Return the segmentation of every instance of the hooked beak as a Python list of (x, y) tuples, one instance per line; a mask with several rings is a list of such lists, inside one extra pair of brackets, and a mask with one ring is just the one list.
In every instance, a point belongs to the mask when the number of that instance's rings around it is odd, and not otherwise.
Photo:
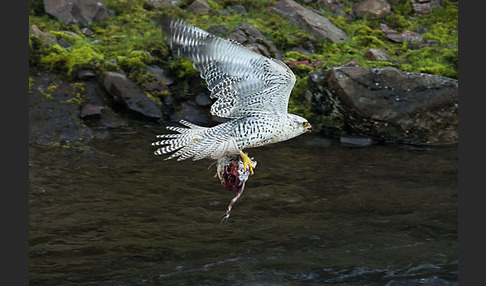
[(307, 133), (310, 133), (312, 130), (312, 125), (310, 123), (306, 122), (305, 125), (305, 131), (303, 132)]

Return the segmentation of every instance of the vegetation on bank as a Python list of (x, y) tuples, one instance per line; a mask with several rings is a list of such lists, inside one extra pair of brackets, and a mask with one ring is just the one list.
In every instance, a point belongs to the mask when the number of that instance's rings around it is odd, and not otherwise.
[[(230, 31), (241, 23), (250, 23), (258, 29), (279, 49), (285, 61), (295, 61), (308, 60), (312, 62), (321, 61), (322, 67), (312, 67), (304, 65), (292, 67), (298, 79), (290, 101), (290, 111), (305, 116), (312, 116), (305, 95), (308, 72), (320, 69), (326, 69), (341, 65), (352, 60), (357, 61), (360, 66), (381, 68), (387, 66), (392, 66), (404, 71), (429, 73), (458, 79), (458, 12), (457, 3), (453, 1), (444, 1), (443, 6), (427, 15), (416, 15), (409, 1), (402, 0), (397, 4), (391, 4), (393, 14), (380, 19), (357, 19), (349, 20), (341, 16), (335, 16), (329, 11), (319, 9), (313, 4), (305, 6), (319, 12), (329, 18), (336, 26), (345, 31), (349, 38), (346, 43), (334, 43), (324, 40), (317, 40), (307, 32), (296, 26), (268, 9), (268, 6), (275, 4), (278, 0), (207, 0), (212, 9), (205, 15), (197, 15), (185, 9), (193, 0), (181, 0), (178, 6), (160, 10), (150, 5), (144, 0), (107, 0), (106, 4), (110, 12), (108, 18), (105, 22), (93, 24), (90, 28), (94, 35), (85, 36), (77, 25), (67, 26), (44, 12), (42, 0), (29, 0), (29, 27), (34, 24), (43, 31), (68, 41), (71, 45), (66, 48), (56, 44), (50, 45), (44, 44), (38, 37), (29, 37), (29, 67), (34, 70), (49, 70), (68, 79), (75, 79), (78, 70), (88, 68), (100, 74), (106, 71), (122, 71), (143, 88), (145, 82), (155, 81), (154, 75), (147, 71), (147, 65), (158, 65), (165, 69), (175, 80), (170, 92), (196, 95), (199, 91), (189, 87), (187, 79), (199, 76), (188, 61), (171, 55), (156, 20), (164, 13), (176, 18), (183, 18), (193, 25), (206, 29), (214, 25), (223, 25)], [(400, 32), (406, 30), (420, 30), (425, 42), (420, 45), (413, 43), (396, 43), (387, 39), (379, 27), (381, 23)], [(391, 56), (391, 61), (379, 61), (366, 58), (365, 53), (370, 48), (385, 49)], [(310, 54), (303, 54), (290, 50), (295, 47), (309, 47), (314, 47)], [(244, 5), (247, 11), (241, 15), (228, 7), (239, 4)], [(342, 0), (349, 13), (353, 0)], [(166, 94), (146, 91), (153, 98), (162, 97)], [(76, 38), (70, 32), (77, 33)]]

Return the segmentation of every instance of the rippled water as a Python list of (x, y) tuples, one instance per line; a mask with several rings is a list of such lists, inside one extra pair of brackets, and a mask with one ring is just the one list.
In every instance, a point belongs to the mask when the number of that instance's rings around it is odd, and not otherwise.
[(30, 285), (381, 285), (405, 282), (413, 286), (428, 280), (446, 283), (433, 285), (456, 285), (458, 277), (458, 147), (436, 148), (422, 148), (398, 145), (374, 145), (363, 148), (349, 147), (334, 140), (313, 135), (303, 135), (295, 139), (265, 147), (246, 150), (259, 162), (254, 174), (248, 181), (244, 194), (235, 205), (228, 222), (220, 224), (222, 215), (233, 195), (214, 178), (215, 168), (209, 160), (177, 162), (154, 156), (151, 143), (162, 127), (142, 126), (115, 132), (106, 139), (95, 142), (87, 150), (59, 149), (30, 146)]

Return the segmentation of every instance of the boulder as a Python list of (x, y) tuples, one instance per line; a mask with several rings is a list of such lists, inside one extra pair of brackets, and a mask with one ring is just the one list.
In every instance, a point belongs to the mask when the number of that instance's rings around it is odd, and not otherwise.
[(315, 113), (326, 115), (331, 115), (341, 119), (354, 134), (365, 136), (388, 142), (395, 142), (421, 145), (425, 144), (430, 145), (457, 144), (458, 140), (458, 80), (434, 75), (417, 73), (407, 73), (394, 68), (377, 69), (362, 67), (339, 67), (328, 70), (310, 73), (308, 98), (312, 104)]
[(245, 7), (242, 5), (238, 4), (236, 5), (231, 5), (226, 8), (231, 11), (232, 11), (237, 14), (243, 15), (247, 13), (247, 11)]
[(238, 26), (229, 34), (227, 38), (231, 39), (254, 51), (267, 57), (283, 60), (283, 59), (280, 53), (270, 40), (267, 39), (257, 28), (250, 24), (246, 23), (243, 23)]
[(365, 0), (358, 3), (354, 4), (352, 9), (354, 14), (358, 17), (362, 18), (377, 19), (382, 18), (382, 17), (391, 13), (391, 7), (387, 0)]
[(388, 62), (392, 61), (392, 58), (388, 52), (384, 49), (381, 49), (369, 48), (364, 55), (365, 58), (372, 60), (382, 61), (386, 61)]
[(105, 3), (105, 0), (44, 0), (44, 8), (47, 13), (57, 18), (66, 25), (75, 24), (91, 26), (95, 22), (104, 21), (107, 17), (107, 11)]
[(385, 33), (386, 38), (387, 38), (395, 42), (422, 42), (423, 38), (419, 33), (408, 30), (405, 30), (401, 33), (395, 30), (391, 29), (385, 24), (381, 23), (380, 25), (380, 29)]
[(93, 133), (91, 129), (85, 125), (79, 115), (79, 105), (73, 99), (75, 93), (72, 86), (50, 76), (38, 74), (29, 77), (34, 82), (29, 92), (29, 142), (35, 144), (47, 146), (64, 146), (83, 145), (90, 141), (93, 137)]
[(205, 0), (194, 0), (186, 9), (198, 15), (207, 13), (210, 9), (210, 7), (209, 3)]
[(126, 121), (110, 109), (100, 95), (103, 91), (98, 92), (98, 85), (93, 82), (83, 82), (67, 83), (56, 77), (46, 73), (30, 74), (29, 79), (31, 83), (29, 89), (29, 142), (34, 144), (56, 146), (76, 146), (85, 145), (94, 138), (102, 138), (106, 136), (106, 130), (128, 125)]
[(45, 44), (52, 45), (50, 44), (55, 44), (57, 43), (57, 39), (56, 36), (46, 32), (41, 31), (38, 27), (37, 25), (33, 24), (29, 30), (29, 36), (36, 36)]
[(124, 106), (129, 110), (143, 116), (154, 119), (158, 119), (162, 118), (162, 112), (160, 107), (156, 103), (149, 99), (139, 86), (122, 74), (114, 72), (106, 72), (103, 79), (103, 85), (108, 94), (111, 95), (115, 102), (117, 102)]
[(153, 74), (156, 80), (160, 82), (167, 84), (165, 85), (170, 85), (174, 82), (172, 78), (168, 77), (166, 71), (156, 65), (149, 65), (151, 66), (147, 66), (147, 71)]
[(96, 77), (96, 73), (93, 70), (89, 69), (82, 69), (78, 71), (77, 74), (78, 79), (85, 80), (87, 80), (92, 79)]
[(179, 0), (146, 0), (146, 3), (153, 6), (157, 8), (166, 8), (171, 7), (176, 5), (181, 1)]
[(198, 125), (205, 126), (210, 126), (211, 122), (211, 116), (209, 111), (207, 108), (195, 106), (189, 103), (183, 102), (175, 111), (175, 112), (170, 115), (170, 121), (174, 122), (178, 122), (183, 119)]
[(346, 8), (344, 4), (339, 0), (317, 0), (316, 3), (317, 8), (330, 10), (335, 16), (342, 16), (346, 18), (351, 18), (352, 16), (348, 13), (346, 12)]
[(348, 38), (344, 31), (335, 26), (330, 20), (322, 16), (311, 10), (306, 8), (291, 0), (282, 0), (272, 6), (272, 9), (284, 18), (288, 19), (298, 26), (299, 26), (308, 31), (318, 39), (328, 39), (333, 42), (341, 43), (346, 42)]
[(80, 113), (80, 117), (82, 118), (95, 117), (99, 117), (104, 111), (105, 110), (103, 106), (88, 103), (83, 105)]
[(317, 0), (316, 2), (316, 6), (319, 8), (326, 8), (334, 12), (338, 10), (343, 10), (345, 9), (345, 5), (339, 0)]
[(221, 25), (213, 25), (207, 29), (207, 33), (208, 32), (217, 36), (225, 38), (229, 33), (230, 32), (225, 26)]
[(434, 10), (439, 8), (441, 7), (440, 0), (410, 0), (410, 1), (415, 12), (415, 13), (420, 14), (427, 14)]

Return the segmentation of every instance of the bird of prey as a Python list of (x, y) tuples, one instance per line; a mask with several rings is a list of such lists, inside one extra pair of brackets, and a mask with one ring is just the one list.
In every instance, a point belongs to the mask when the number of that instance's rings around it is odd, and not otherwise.
[(176, 151), (165, 159), (177, 158), (178, 161), (190, 158), (194, 160), (208, 158), (217, 160), (227, 156), (240, 155), (246, 172), (247, 167), (252, 175), (254, 165), (243, 149), (257, 147), (290, 139), (312, 130), (312, 126), (305, 118), (288, 113), (288, 101), (295, 82), (295, 76), (288, 66), (276, 59), (268, 58), (248, 49), (234, 40), (221, 38), (179, 20), (169, 20), (161, 25), (171, 49), (179, 55), (188, 58), (205, 81), (210, 92), (210, 98), (217, 99), (210, 108), (210, 113), (229, 120), (213, 127), (202, 127), (184, 120), (179, 122), (186, 127), (167, 126), (167, 129), (179, 133), (158, 135), (161, 140), (151, 144), (159, 147), (154, 153), (160, 155)]

